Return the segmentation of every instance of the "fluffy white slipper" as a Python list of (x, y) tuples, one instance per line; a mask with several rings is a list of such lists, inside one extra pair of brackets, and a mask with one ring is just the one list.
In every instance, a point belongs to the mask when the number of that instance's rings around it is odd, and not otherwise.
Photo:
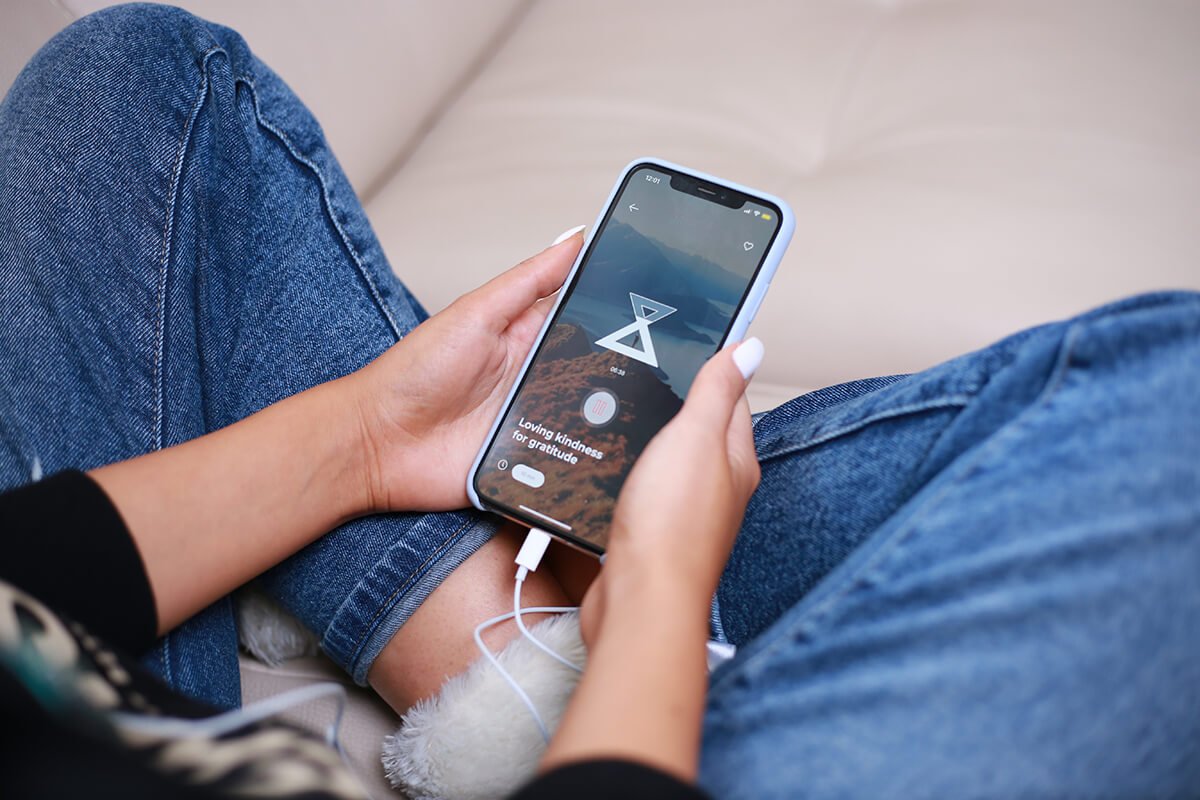
[[(462, 673), (448, 680), (438, 695), (418, 703), (402, 717), (402, 725), (395, 735), (384, 738), (382, 761), (390, 782), (413, 800), (482, 800), (507, 796), (533, 777), (545, 744), (529, 711), (491, 664), (481, 657)], [(497, 659), (528, 694), (551, 734), (557, 727), (571, 695), (580, 675), (555, 661), (521, 636), (511, 641)], [(582, 666), (587, 652), (580, 637), (577, 614), (571, 613), (549, 618), (530, 629), (537, 638), (575, 664)]]
[(314, 654), (318, 651), (318, 639), (297, 620), (259, 589), (248, 587), (237, 593), (235, 598), (239, 640), (243, 648), (260, 661), (274, 668), (287, 659)]

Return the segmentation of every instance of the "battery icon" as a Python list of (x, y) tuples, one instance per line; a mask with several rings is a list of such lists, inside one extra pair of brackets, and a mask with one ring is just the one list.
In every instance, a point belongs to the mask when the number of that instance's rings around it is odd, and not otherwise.
[(769, 220), (771, 219), (771, 215), (767, 213), (763, 213), (760, 218), (764, 220)]

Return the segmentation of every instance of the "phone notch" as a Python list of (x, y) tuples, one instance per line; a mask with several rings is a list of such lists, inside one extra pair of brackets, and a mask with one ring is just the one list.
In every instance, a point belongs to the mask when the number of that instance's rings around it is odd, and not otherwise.
[(728, 187), (713, 183), (706, 182), (686, 175), (675, 173), (671, 178), (670, 185), (672, 189), (704, 199), (734, 209), (740, 209), (746, 202), (746, 196), (739, 192)]

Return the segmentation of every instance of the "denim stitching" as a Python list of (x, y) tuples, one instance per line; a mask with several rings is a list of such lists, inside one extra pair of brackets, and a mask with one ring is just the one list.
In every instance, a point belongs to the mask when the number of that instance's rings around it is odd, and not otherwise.
[(162, 676), (165, 683), (169, 686), (175, 688), (175, 684), (170, 666), (170, 661), (169, 657), (171, 632), (167, 632), (161, 639), (159, 648), (159, 658), (162, 669)]
[[(181, 134), (171, 174), (167, 211), (164, 222), (157, 286), (157, 312), (155, 320), (154, 363), (152, 382), (154, 413), (152, 436), (152, 450), (161, 450), (163, 445), (165, 357), (165, 317), (167, 282), (176, 207), (183, 168), (195, 122), (207, 99), (209, 82), (208, 62), (215, 53), (225, 53), (220, 47), (213, 47), (204, 53), (200, 62), (200, 82), (198, 95)], [(160, 639), (159, 658), (163, 680), (170, 686), (176, 686), (171, 663), (171, 633), (169, 632)]]
[(376, 284), (337, 217), (330, 193), (328, 184), (322, 171), (313, 161), (301, 153), (282, 130), (268, 120), (261, 111), (256, 88), (252, 80), (244, 76), (238, 76), (235, 81), (249, 88), (257, 122), (281, 141), (292, 157), (305, 166), (314, 174), (321, 188), (321, 193), (327, 216), (368, 288), (369, 292), (393, 333), (397, 341), (403, 337), (400, 327), (384, 300)]
[(461, 534), (474, 524), (476, 520), (467, 520), (458, 528), (432, 553), (401, 582), (397, 587), (379, 606), (356, 641), (350, 656), (350, 664), (355, 663), (361, 655), (363, 649), (373, 633), (380, 619), (394, 606), (397, 599), (405, 594), (420, 577), (425, 574), (429, 565), (436, 560), (461, 537)]
[(153, 450), (159, 450), (163, 447), (164, 387), (165, 372), (163, 365), (165, 358), (165, 315), (167, 282), (175, 213), (184, 161), (189, 147), (194, 124), (207, 98), (209, 82), (208, 61), (216, 52), (225, 53), (218, 46), (205, 51), (200, 63), (200, 78), (199, 94), (186, 122), (180, 138), (171, 176), (167, 213), (164, 222), (157, 289), (158, 293), (158, 305), (155, 323), (155, 356), (153, 376), (154, 417), (153, 428)]
[[(1027, 424), (1034, 411), (1041, 411), (1059, 390), (1064, 382), (1069, 364), (1082, 324), (1075, 324), (1064, 335), (1059, 354), (1052, 372), (1035, 401), (986, 443), (979, 454), (969, 462), (969, 466), (976, 464), (991, 451), (1022, 431)], [(892, 559), (898, 556), (917, 534), (916, 523), (930, 509), (930, 505), (937, 501), (972, 471), (968, 467), (965, 473), (958, 476), (922, 506), (920, 510), (910, 518), (905, 531), (890, 550)], [(874, 571), (863, 575), (868, 579), (879, 576), (884, 564), (882, 558)]]
[(1065, 334), (1054, 369), (1036, 400), (1000, 430), (957, 468), (958, 474), (935, 494), (922, 502), (921, 507), (864, 562), (851, 573), (837, 577), (839, 586), (826, 597), (820, 599), (814, 607), (800, 614), (785, 627), (776, 632), (775, 640), (751, 655), (736, 669), (731, 669), (711, 685), (713, 691), (738, 675), (745, 674), (757, 663), (773, 655), (782, 647), (791, 643), (802, 629), (820, 624), (831, 615), (835, 607), (868, 576), (878, 574), (877, 569), (890, 558), (894, 558), (916, 533), (917, 523), (938, 501), (959, 484), (975, 465), (993, 452), (996, 448), (1021, 431), (1035, 412), (1042, 410), (1062, 385), (1082, 324), (1074, 324)]
[[(235, 79), (237, 83), (244, 85), (250, 90), (256, 121), (282, 143), (292, 157), (309, 169), (317, 179), (327, 217), (337, 233), (342, 243), (367, 287), (369, 292), (397, 340), (403, 337), (400, 327), (384, 300), (375, 282), (337, 217), (326, 179), (321, 169), (309, 158), (301, 153), (288, 136), (276, 125), (267, 119), (260, 107), (257, 89), (252, 79), (242, 75)], [(418, 578), (429, 564), (448, 548), (471, 523), (465, 521), (447, 540), (405, 579), (397, 589), (387, 598), (368, 623), (367, 628), (355, 643), (350, 659), (351, 663), (358, 658), (377, 621)]]
[[(164, 223), (158, 282), (158, 312), (155, 322), (155, 356), (153, 380), (154, 406), (153, 449), (158, 450), (163, 447), (165, 331), (166, 290), (175, 212), (182, 172), (194, 125), (206, 101), (210, 82), (208, 67), (210, 59), (217, 54), (229, 56), (224, 48), (215, 45), (201, 57), (199, 95), (190, 113), (181, 136), (172, 170), (167, 213)], [(322, 171), (312, 160), (301, 154), (284, 132), (265, 117), (260, 108), (257, 90), (252, 80), (244, 76), (234, 77), (235, 83), (244, 84), (250, 90), (256, 121), (282, 143), (291, 156), (310, 170), (319, 183), (326, 214), (368, 288), (369, 292), (397, 340), (402, 338), (399, 326), (336, 215), (325, 176)], [(438, 550), (425, 561), (386, 602), (390, 604), (405, 586), (410, 586), (425, 567), (451, 544), (469, 523), (465, 523)], [(170, 685), (175, 685), (170, 662), (170, 633), (161, 639), (160, 658), (164, 680)], [(360, 653), (367, 637), (363, 636), (356, 645), (355, 658)], [(382, 608), (375, 614), (373, 624), (383, 612)]]
[(901, 406), (884, 410), (825, 432), (820, 432), (776, 450), (769, 450), (758, 456), (761, 463), (816, 446), (848, 434), (872, 424), (899, 416), (946, 408), (960, 408), (966, 406), (972, 398), (970, 395), (952, 395), (935, 400)]

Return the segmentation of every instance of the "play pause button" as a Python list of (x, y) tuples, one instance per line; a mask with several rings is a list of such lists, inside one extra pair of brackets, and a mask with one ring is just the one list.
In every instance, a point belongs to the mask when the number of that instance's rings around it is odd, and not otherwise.
[(618, 399), (612, 391), (605, 389), (591, 392), (585, 399), (581, 409), (584, 420), (593, 427), (600, 427), (608, 424), (616, 415), (618, 407)]

